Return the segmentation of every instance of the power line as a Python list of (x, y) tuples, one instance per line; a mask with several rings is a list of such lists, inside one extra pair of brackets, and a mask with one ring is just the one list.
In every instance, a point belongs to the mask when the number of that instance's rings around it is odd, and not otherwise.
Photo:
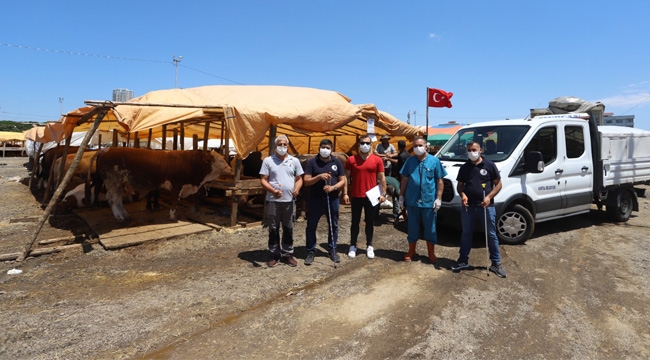
[[(126, 57), (122, 57), (107, 55), (94, 54), (71, 51), (60, 50), (35, 47), (2, 43), (0, 43), (0, 46), (3, 46), (13, 48), (54, 53), (69, 55), (92, 57), (114, 60), (134, 61), (158, 63), (169, 63), (169, 61), (145, 59)], [(184, 65), (179, 64), (180, 60), (173, 59), (172, 64), (178, 67), (179, 65), (190, 70), (206, 75), (240, 85), (246, 85), (239, 82), (220, 76), (216, 75)]]
[(117, 60), (136, 61), (145, 62), (164, 63), (168, 63), (168, 61), (155, 60), (113, 56), (108, 55), (94, 54), (78, 52), (62, 50), (50, 49), (37, 47), (33, 47), (20, 45), (14, 45), (10, 44), (0, 43), (0, 46), (23, 49), (38, 51), (55, 53), (71, 55), (102, 58), (109, 59)]
[(626, 114), (635, 108), (648, 101), (649, 99), (650, 101), (650, 93), (644, 100), (640, 101), (640, 102), (629, 109), (623, 112), (624, 116)]
[(181, 67), (186, 68), (190, 70), (204, 74), (210, 76), (217, 78), (233, 83), (241, 85), (245, 85), (245, 84), (232, 80), (219, 76), (212, 74), (206, 72), (201, 70), (195, 69), (185, 65), (180, 65)]

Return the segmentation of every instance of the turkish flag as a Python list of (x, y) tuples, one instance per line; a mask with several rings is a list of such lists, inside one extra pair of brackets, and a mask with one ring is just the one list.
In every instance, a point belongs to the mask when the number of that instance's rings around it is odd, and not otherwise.
[(453, 95), (453, 92), (445, 92), (447, 91), (431, 88), (427, 88), (428, 94), (428, 107), (447, 107), (451, 109), (452, 105), (450, 100)]

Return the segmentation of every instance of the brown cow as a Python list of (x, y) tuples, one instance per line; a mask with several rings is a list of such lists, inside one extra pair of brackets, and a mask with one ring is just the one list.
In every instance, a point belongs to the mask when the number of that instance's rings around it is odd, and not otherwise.
[(221, 155), (215, 152), (205, 153), (201, 151), (151, 150), (146, 149), (117, 147), (119, 148), (106, 148), (100, 151), (97, 157), (97, 172), (103, 181), (107, 192), (107, 198), (117, 222), (122, 222), (130, 218), (124, 207), (122, 201), (125, 185), (129, 186), (142, 195), (158, 189), (168, 189), (171, 193), (170, 220), (176, 220), (176, 207), (179, 200), (197, 192), (204, 184), (215, 179), (223, 172), (231, 172), (230, 168)]
[[(43, 153), (40, 158), (40, 171), (38, 175), (39, 179), (38, 186), (39, 189), (42, 189), (47, 186), (53, 164), (56, 159), (62, 156), (65, 146), (58, 146), (58, 147), (50, 149)], [(67, 154), (75, 154), (79, 147), (75, 146), (70, 146), (67, 151)]]
[[(82, 156), (77, 167), (74, 172), (73, 175), (78, 177), (84, 180), (88, 174), (94, 174), (94, 170), (90, 170), (91, 158), (95, 155), (97, 151), (93, 150), (89, 151), (85, 151)], [(59, 173), (61, 161), (63, 161), (63, 157), (58, 157), (54, 162), (51, 170), (53, 174), (53, 180), (59, 179)], [(66, 155), (63, 174), (67, 173), (76, 155), (76, 153)]]

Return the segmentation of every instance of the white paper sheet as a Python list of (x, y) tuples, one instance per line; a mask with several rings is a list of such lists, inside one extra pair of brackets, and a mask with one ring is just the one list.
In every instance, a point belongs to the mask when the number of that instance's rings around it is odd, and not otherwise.
[(366, 192), (366, 195), (371, 202), (372, 206), (376, 206), (379, 202), (379, 198), (381, 195), (381, 189), (379, 185), (378, 185)]

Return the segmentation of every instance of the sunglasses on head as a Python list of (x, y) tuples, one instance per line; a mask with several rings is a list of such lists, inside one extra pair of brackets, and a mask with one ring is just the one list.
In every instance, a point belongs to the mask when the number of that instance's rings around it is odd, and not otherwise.
[(360, 142), (360, 144), (365, 145), (369, 145), (372, 143), (370, 142)]

